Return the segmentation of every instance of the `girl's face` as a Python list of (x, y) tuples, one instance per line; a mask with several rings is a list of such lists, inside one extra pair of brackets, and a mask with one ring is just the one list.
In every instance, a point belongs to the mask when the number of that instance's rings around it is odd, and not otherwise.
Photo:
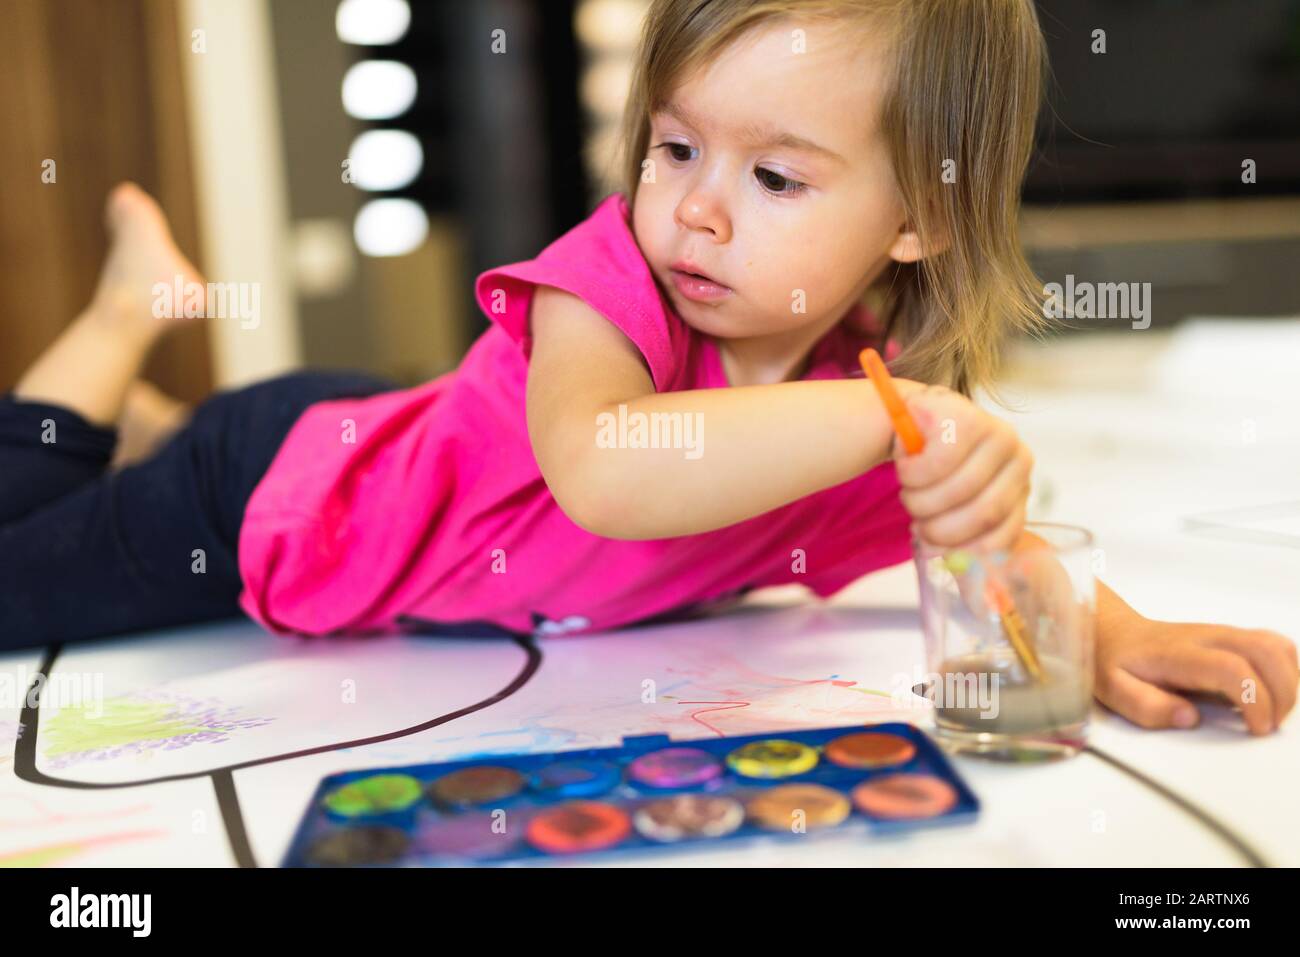
[[(640, 183), (633, 209), (633, 233), (660, 287), (682, 319), (704, 334), (725, 338), (746, 338), (777, 334), (845, 315), (890, 258), (912, 259), (901, 202), (877, 124), (884, 87), (885, 53), (879, 40), (856, 30), (778, 21), (745, 35), (711, 64), (679, 85), (666, 108), (652, 116), (649, 149), (654, 181)], [(687, 280), (681, 270), (703, 273), (723, 289)]]

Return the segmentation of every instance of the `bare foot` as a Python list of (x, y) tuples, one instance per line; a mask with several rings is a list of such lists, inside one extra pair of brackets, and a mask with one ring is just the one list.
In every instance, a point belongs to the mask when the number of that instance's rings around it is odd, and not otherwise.
[(187, 318), (202, 314), (204, 279), (176, 245), (163, 212), (154, 199), (133, 183), (123, 182), (111, 191), (106, 202), (105, 219), (111, 243), (92, 302), (92, 310), (120, 334), (143, 337), (149, 343), (168, 327)]
[[(95, 423), (110, 424), (118, 420), (128, 391), (157, 338), (181, 316), (202, 314), (204, 284), (198, 272), (177, 248), (158, 204), (133, 183), (123, 183), (111, 191), (106, 206), (106, 223), (112, 241), (92, 302), (30, 366), (12, 390), (17, 398), (63, 405)], [(183, 293), (177, 298), (175, 291), (178, 282)]]
[(188, 404), (167, 395), (147, 380), (138, 380), (129, 385), (118, 421), (118, 440), (112, 466), (118, 468), (141, 461), (149, 456), (183, 426), (193, 410)]

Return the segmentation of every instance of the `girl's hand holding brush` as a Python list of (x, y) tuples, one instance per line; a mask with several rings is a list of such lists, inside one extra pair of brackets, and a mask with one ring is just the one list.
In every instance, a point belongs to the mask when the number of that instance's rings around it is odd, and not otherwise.
[(909, 455), (901, 439), (896, 439), (894, 453), (902, 503), (912, 517), (920, 539), (937, 547), (978, 551), (1013, 548), (1023, 529), (1034, 457), (1009, 424), (988, 414), (961, 395), (938, 385), (910, 391), (904, 401), (925, 441), (923, 450)]
[[(957, 413), (941, 420), (943, 445), (957, 445), (958, 414), (978, 427), (976, 435), (989, 441), (984, 446), (974, 445), (983, 458), (971, 463), (972, 454), (930, 456), (929, 465), (920, 469), (922, 493), (932, 493), (930, 503), (939, 522), (949, 522), (944, 534), (958, 534), (973, 521), (981, 525), (968, 548), (1011, 550), (1021, 539), (1032, 458), (1007, 426), (1010, 443), (996, 426), (1003, 424), (975, 408), (971, 402), (944, 389), (935, 400), (947, 402), (937, 410)], [(916, 402), (919, 394), (913, 391), (905, 402), (879, 354), (869, 347), (859, 354), (863, 370), (876, 387), (896, 432), (895, 457), (903, 497), (908, 484), (902, 478), (904, 464), (919, 462), (936, 441), (918, 421)], [(1044, 678), (1031, 639), (1000, 575), (989, 574), (984, 586), (1007, 636), (1022, 663), (1035, 681)], [(988, 470), (1003, 487), (993, 499), (982, 496), (977, 485), (969, 496), (963, 489), (980, 481), (982, 470)], [(923, 541), (942, 547), (958, 544), (926, 535), (919, 522), (916, 530)], [(1019, 494), (1015, 471), (1023, 464), (1023, 494)], [(1001, 516), (1008, 490), (1013, 490), (1009, 514)], [(933, 424), (935, 407), (920, 421)], [(904, 497), (903, 505), (916, 514)], [(976, 502), (973, 514), (969, 513), (972, 500)], [(1004, 544), (1000, 535), (1011, 536)], [(1020, 449), (1026, 458), (1020, 462)]]

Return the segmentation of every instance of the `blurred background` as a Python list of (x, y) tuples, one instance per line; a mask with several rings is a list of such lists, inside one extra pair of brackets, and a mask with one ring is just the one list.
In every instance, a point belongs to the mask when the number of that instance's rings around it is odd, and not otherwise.
[[(301, 365), (366, 368), (411, 385), (452, 369), (486, 323), (473, 304), (472, 278), (491, 266), (528, 258), (581, 219), (612, 189), (613, 130), (622, 108), (645, 0), (0, 0), (0, 389), (11, 387), (22, 370), (88, 300), (106, 245), (101, 212), (105, 192), (116, 181), (133, 178), (161, 199), (181, 246), (212, 281), (261, 283), (261, 324), (210, 321), (165, 341), (147, 375), (169, 393), (187, 399)], [(1025, 188), (1024, 235), (1032, 263), (1044, 281), (1151, 282), (1153, 329), (1172, 327), (1189, 316), (1295, 316), (1300, 309), (1300, 0), (1039, 0), (1053, 66), (1051, 101), (1040, 123), (1040, 150)], [(1129, 324), (1075, 319), (1075, 336), (1116, 334)]]

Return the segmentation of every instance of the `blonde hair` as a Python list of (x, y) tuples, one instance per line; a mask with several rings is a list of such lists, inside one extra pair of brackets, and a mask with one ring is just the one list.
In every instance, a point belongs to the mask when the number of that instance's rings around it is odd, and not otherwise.
[[(621, 133), (621, 181), (628, 203), (634, 201), (648, 145), (650, 114), (667, 100), (678, 80), (706, 64), (757, 24), (785, 17), (857, 22), (885, 29), (892, 48), (891, 74), (880, 119), (906, 216), (926, 249), (942, 249), (914, 263), (892, 263), (868, 291), (884, 338), (897, 340), (902, 349), (890, 366), (901, 376), (949, 386), (969, 395), (978, 387), (991, 388), (1003, 339), (1012, 332), (1038, 334), (1048, 325), (1041, 308), (1041, 284), (1025, 261), (1017, 233), (1020, 190), (1031, 154), (1048, 59), (1032, 0), (653, 0), (645, 19)], [(944, 183), (944, 170), (952, 168), (956, 180)]]

